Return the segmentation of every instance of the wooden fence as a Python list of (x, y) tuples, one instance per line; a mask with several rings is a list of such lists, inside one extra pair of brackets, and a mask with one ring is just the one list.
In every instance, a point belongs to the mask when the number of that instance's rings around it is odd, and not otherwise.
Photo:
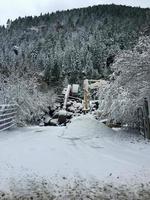
[(150, 106), (149, 102), (150, 103), (147, 98), (144, 98), (143, 104), (142, 106), (138, 108), (137, 112), (138, 116), (138, 125), (140, 133), (146, 138), (150, 139)]
[(15, 120), (17, 112), (17, 106), (14, 104), (7, 104), (5, 105), (0, 105), (0, 131), (2, 131), (10, 128), (16, 124), (16, 120)]

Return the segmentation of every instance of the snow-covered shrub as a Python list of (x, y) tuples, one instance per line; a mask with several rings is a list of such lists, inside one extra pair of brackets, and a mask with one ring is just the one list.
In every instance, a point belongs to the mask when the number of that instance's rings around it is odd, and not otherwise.
[(17, 120), (18, 125), (24, 125), (34, 123), (38, 122), (37, 121), (37, 120), (43, 112), (44, 111), (46, 111), (48, 106), (52, 105), (52, 104), (55, 100), (55, 94), (53, 90), (50, 90), (46, 92), (42, 92), (38, 90), (38, 84), (34, 77), (17, 77), (16, 73), (11, 72), (13, 73), (8, 77), (0, 77), (1, 82), (0, 89), (0, 104), (3, 104), (14, 103), (18, 105), (18, 109)]
[(112, 67), (113, 73), (110, 78), (110, 82), (106, 86), (99, 89), (99, 94), (100, 104), (99, 111), (102, 117), (108, 117), (109, 121), (118, 122), (123, 124), (127, 124), (133, 126), (137, 121), (137, 117), (136, 113), (137, 109), (143, 103), (143, 98), (147, 97), (150, 98), (150, 37), (141, 37), (138, 43), (132, 51), (125, 51), (117, 57), (115, 62)]

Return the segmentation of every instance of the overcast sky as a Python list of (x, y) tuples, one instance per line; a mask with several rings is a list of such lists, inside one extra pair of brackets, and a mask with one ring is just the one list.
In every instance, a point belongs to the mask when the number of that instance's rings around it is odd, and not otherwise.
[(111, 4), (111, 3), (127, 5), (145, 7), (150, 7), (150, 0), (0, 0), (0, 23), (1, 25), (6, 24), (6, 22), (8, 18), (13, 20), (19, 16), (38, 15), (41, 13), (53, 12), (57, 10), (63, 10), (67, 9), (83, 7), (101, 4)]

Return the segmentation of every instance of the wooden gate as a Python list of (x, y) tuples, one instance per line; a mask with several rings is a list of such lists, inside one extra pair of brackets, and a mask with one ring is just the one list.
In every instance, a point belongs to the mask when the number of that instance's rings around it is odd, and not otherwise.
[(2, 131), (10, 128), (16, 124), (16, 120), (15, 120), (17, 112), (17, 106), (14, 104), (7, 104), (5, 105), (0, 105), (0, 131)]

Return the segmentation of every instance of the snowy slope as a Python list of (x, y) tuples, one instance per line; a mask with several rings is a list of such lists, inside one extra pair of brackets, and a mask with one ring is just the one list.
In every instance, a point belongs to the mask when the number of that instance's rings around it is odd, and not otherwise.
[(150, 150), (150, 144), (139, 136), (133, 133), (129, 133), (121, 131), (114, 131), (108, 128), (103, 124), (96, 120), (90, 115), (74, 118), (72, 123), (65, 127), (35, 127), (21, 128), (16, 130), (1, 132), (0, 135), (0, 189), (7, 189), (10, 180), (15, 179), (19, 180), (34, 176), (44, 177), (53, 180), (59, 179), (59, 177), (66, 177), (70, 180), (75, 177), (79, 177), (87, 179), (95, 179), (106, 182), (125, 183), (129, 183), (139, 181), (142, 183), (148, 182), (150, 178), (150, 158), (149, 154)]

